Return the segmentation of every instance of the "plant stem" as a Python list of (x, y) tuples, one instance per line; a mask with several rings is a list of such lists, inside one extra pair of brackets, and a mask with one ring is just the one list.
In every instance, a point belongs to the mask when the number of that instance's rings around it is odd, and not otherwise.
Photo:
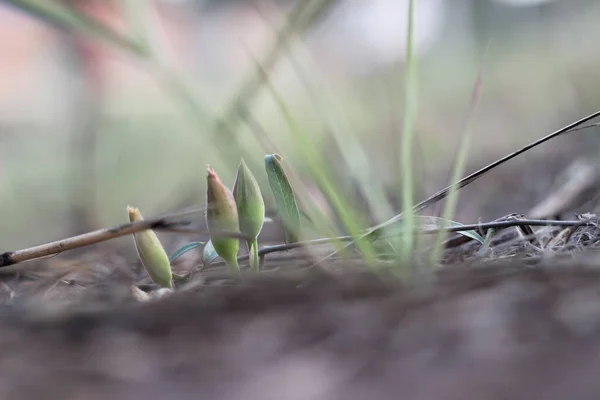
[(240, 274), (240, 269), (237, 257), (233, 257), (229, 260), (225, 260), (227, 266), (231, 273), (232, 273), (237, 276)]
[(256, 273), (257, 272), (258, 273), (260, 269), (259, 260), (258, 245), (258, 241), (256, 237), (254, 240), (251, 240), (247, 242), (249, 251), (251, 255), (250, 262), (251, 267), (253, 267)]
[(404, 218), (403, 222), (410, 233), (403, 238), (402, 242), (401, 260), (407, 265), (412, 255), (414, 242), (414, 237), (412, 233), (415, 227), (414, 206), (413, 202), (414, 192), (413, 159), (412, 157), (415, 127), (416, 109), (418, 105), (417, 95), (416, 60), (413, 50), (414, 12), (414, 0), (409, 0), (408, 7), (408, 16), (405, 63), (405, 98), (404, 111), (403, 134), (401, 138), (400, 147), (402, 166), (402, 187), (401, 191), (402, 207)]

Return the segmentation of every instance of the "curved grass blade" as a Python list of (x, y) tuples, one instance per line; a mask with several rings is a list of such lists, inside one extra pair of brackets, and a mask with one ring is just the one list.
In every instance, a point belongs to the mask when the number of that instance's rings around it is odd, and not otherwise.
[(202, 256), (201, 260), (204, 266), (205, 266), (209, 265), (219, 257), (213, 245), (211, 240), (209, 240), (205, 245), (203, 249)]
[(191, 242), (181, 247), (170, 256), (169, 261), (171, 263), (172, 263), (177, 259), (187, 252), (204, 244), (203, 242)]
[[(480, 99), (482, 84), (483, 65), (477, 77), (472, 91), (470, 107), (468, 111), (464, 128), (462, 133), (450, 184), (450, 188), (444, 210), (442, 214), (443, 218), (447, 219), (451, 218), (456, 208), (456, 204), (458, 200), (458, 193), (459, 187), (452, 182), (458, 182), (465, 168), (468, 157), (472, 133), (470, 128), (472, 123), (473, 116)], [(431, 255), (431, 261), (432, 265), (437, 265), (443, 246), (442, 242), (445, 236), (444, 232), (440, 231), (437, 235), (433, 251)]]
[[(455, 227), (461, 227), (465, 225), (455, 221), (454, 221), (438, 217), (430, 216), (414, 216), (417, 221), (421, 221), (419, 227), (425, 229), (441, 229)], [(391, 236), (402, 235), (406, 233), (407, 229), (402, 222), (402, 220), (399, 220), (393, 225), (386, 226), (382, 231), (369, 235), (372, 241)], [(474, 230), (469, 230), (467, 231), (458, 231), (457, 233), (475, 240), (484, 245), (485, 239)]]
[(41, 1), (37, 0), (6, 0), (6, 2), (19, 9), (51, 25), (62, 29), (66, 29), (96, 38), (137, 55), (144, 57), (148, 55), (148, 50), (142, 43), (131, 37), (123, 35), (99, 21), (80, 12), (74, 8), (57, 1), (49, 0)]
[(178, 283), (185, 283), (189, 281), (190, 275), (190, 274), (181, 275), (177, 274), (173, 274), (173, 280)]
[(297, 242), (300, 226), (300, 212), (296, 202), (294, 194), (291, 186), (283, 168), (282, 162), (283, 158), (278, 154), (273, 154), (265, 156), (265, 165), (269, 183), (277, 205), (279, 216), (281, 217), (284, 227), (286, 243)]
[(489, 229), (486, 235), (485, 240), (481, 248), (480, 248), (478, 252), (478, 256), (483, 258), (487, 253), (490, 248), (491, 243), (495, 230), (493, 229)]
[(403, 134), (399, 141), (402, 178), (401, 191), (398, 193), (401, 200), (401, 206), (405, 217), (404, 222), (407, 226), (409, 232), (402, 242), (399, 255), (402, 261), (402, 264), (406, 265), (410, 259), (411, 253), (414, 249), (414, 242), (413, 231), (415, 227), (415, 212), (413, 211), (415, 186), (414, 181), (413, 144), (415, 140), (415, 128), (417, 116), (418, 99), (417, 62), (414, 52), (414, 10), (415, 6), (413, 0), (408, 0), (408, 14), (405, 58), (406, 62), (405, 77), (406, 86), (404, 96), (405, 100), (403, 126)]
[[(417, 219), (420, 219), (424, 221), (424, 225), (434, 225), (435, 229), (440, 229), (454, 227), (460, 227), (465, 225), (458, 222), (438, 217), (428, 216), (417, 216)], [(477, 241), (481, 244), (484, 244), (485, 240), (480, 234), (473, 230), (467, 231), (461, 231), (455, 232), (461, 235), (468, 237)]]

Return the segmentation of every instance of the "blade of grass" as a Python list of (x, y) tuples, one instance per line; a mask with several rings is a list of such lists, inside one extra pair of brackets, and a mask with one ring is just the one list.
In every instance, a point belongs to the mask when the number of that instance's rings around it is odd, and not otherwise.
[(152, 1), (148, 0), (122, 0), (122, 9), (133, 38), (145, 48), (150, 49), (149, 36), (149, 11), (152, 6)]
[(324, 15), (337, 0), (297, 0), (293, 8), (289, 13), (285, 23), (279, 30), (274, 41), (261, 60), (261, 68), (254, 68), (247, 79), (243, 82), (233, 98), (234, 99), (221, 118), (217, 121), (216, 132), (216, 137), (225, 140), (230, 140), (232, 134), (247, 113), (253, 100), (260, 92), (264, 83), (263, 74), (272, 72), (281, 57), (282, 50), (290, 41), (294, 34), (302, 35), (320, 18)]
[[(336, 237), (340, 236), (340, 232), (336, 231), (331, 225), (327, 223), (328, 218), (324, 211), (313, 203), (308, 194), (308, 187), (298, 176), (292, 167), (287, 170), (289, 180), (293, 187), (297, 189), (295, 193), (302, 217), (306, 220), (302, 227), (302, 231), (310, 237), (316, 234), (325, 237)], [(262, 140), (257, 141), (264, 153), (283, 153), (271, 140), (268, 136), (265, 129), (259, 123), (250, 113), (243, 117), (248, 125), (252, 125), (255, 131), (256, 136), (260, 136)]]
[(200, 246), (205, 243), (203, 242), (192, 242), (185, 245), (184, 245), (178, 249), (170, 256), (169, 261), (171, 263), (172, 263), (180, 257), (191, 250)]
[(211, 240), (209, 240), (203, 247), (201, 260), (203, 265), (207, 266), (214, 262), (219, 257), (215, 250)]
[[(596, 126), (592, 124), (584, 127), (580, 126), (591, 120), (600, 116), (600, 110), (578, 120), (521, 148), (516, 151), (505, 156), (488, 165), (460, 180), (456, 185), (456, 190), (459, 190), (485, 175), (493, 169), (535, 147), (566, 133), (580, 131), (586, 128)], [(450, 185), (422, 201), (413, 207), (412, 212), (418, 212), (444, 199), (448, 194), (450, 190)], [(376, 235), (380, 233), (387, 227), (403, 219), (404, 214), (399, 214), (386, 221), (370, 228), (362, 235), (357, 239), (362, 239), (371, 235)], [(330, 254), (321, 261), (325, 260), (337, 254), (337, 251)], [(342, 249), (349, 247), (354, 243), (354, 240), (345, 245)]]
[[(271, 83), (266, 71), (260, 67), (259, 61), (255, 61), (262, 72), (265, 86), (276, 103), (291, 131), (300, 151), (303, 152), (306, 159), (310, 160), (308, 165), (317, 184), (331, 203), (334, 209), (339, 216), (343, 224), (352, 236), (358, 236), (361, 230), (360, 225), (357, 221), (356, 215), (350, 215), (350, 208), (348, 204), (334, 187), (327, 171), (327, 167), (313, 145), (307, 142), (307, 138), (298, 129), (296, 123), (282, 97)], [(376, 261), (372, 244), (367, 241), (360, 240), (356, 244), (368, 265), (373, 265)]]
[(68, 29), (89, 36), (118, 47), (139, 56), (147, 56), (148, 50), (143, 43), (134, 38), (119, 33), (100, 22), (68, 6), (53, 0), (4, 0), (9, 4), (42, 20), (49, 24), (62, 29)]
[(190, 109), (191, 115), (195, 121), (203, 125), (208, 119), (208, 115), (190, 88), (191, 86), (178, 74), (172, 70), (161, 60), (157, 56), (156, 52), (150, 48), (147, 33), (149, 29), (141, 25), (143, 20), (148, 24), (147, 16), (150, 9), (150, 3), (143, 0), (127, 0), (128, 14), (138, 13), (134, 37), (123, 35), (100, 22), (72, 8), (52, 0), (41, 1), (29, 0), (4, 0), (17, 8), (32, 15), (53, 26), (74, 31), (105, 42), (114, 46), (125, 50), (148, 61), (155, 70), (155, 74), (159, 79), (159, 83), (164, 86), (166, 90), (174, 95)]
[[(457, 156), (450, 183), (450, 188), (447, 200), (442, 215), (442, 220), (446, 221), (451, 219), (455, 211), (458, 198), (458, 189), (456, 185), (465, 168), (470, 146), (471, 134), (471, 124), (476, 108), (480, 101), (482, 84), (483, 64), (479, 71), (473, 89), (468, 114), (466, 118), (465, 125), (461, 137)], [(436, 237), (434, 246), (430, 260), (432, 266), (438, 264), (440, 259), (440, 255), (442, 251), (443, 241), (446, 236), (445, 232), (441, 231)], [(486, 57), (489, 46), (489, 42), (484, 55), (484, 62)]]
[[(449, 228), (465, 227), (465, 225), (456, 221), (448, 220), (439, 217), (431, 216), (415, 216), (415, 218), (419, 223), (420, 230), (415, 231), (421, 233), (428, 230), (433, 226), (439, 234), (439, 232), (446, 234), (450, 232)], [(402, 235), (406, 235), (407, 231), (404, 229), (404, 225), (398, 224), (400, 225), (388, 226), (382, 234), (375, 236), (371, 236), (371, 240), (379, 240), (386, 238)], [(475, 240), (483, 244), (484, 240), (475, 230), (460, 230), (459, 234)]]
[[(457, 190), (461, 189), (476, 180), (480, 178), (495, 168), (508, 161), (540, 145), (561, 135), (569, 132), (581, 130), (579, 126), (591, 120), (600, 116), (600, 111), (597, 111), (550, 134), (527, 145), (503, 157), (460, 180), (456, 185)], [(444, 199), (448, 194), (451, 187), (448, 186), (414, 206), (413, 211), (418, 212)], [(391, 224), (398, 222), (403, 218), (403, 214), (398, 214), (387, 221), (371, 228), (370, 233), (373, 233)]]
[(402, 199), (402, 208), (404, 216), (403, 222), (409, 233), (403, 238), (402, 243), (400, 257), (404, 265), (409, 262), (414, 245), (414, 238), (413, 233), (415, 225), (413, 208), (414, 200), (413, 164), (412, 155), (413, 151), (415, 116), (417, 111), (418, 101), (416, 96), (417, 92), (416, 61), (413, 49), (414, 0), (409, 0), (408, 7), (408, 15), (405, 64), (405, 99), (404, 110), (403, 133), (400, 143), (400, 151), (402, 179), (401, 192), (399, 198)]
[[(302, 230), (307, 237), (312, 237), (316, 235), (322, 237), (339, 237), (340, 233), (332, 225), (328, 223), (329, 218), (321, 208), (314, 204), (312, 200), (308, 194), (309, 190), (307, 186), (298, 176), (292, 167), (287, 170), (289, 180), (297, 190), (295, 192), (300, 210), (307, 223), (303, 223)], [(254, 131), (255, 135), (258, 139), (257, 142), (262, 149), (264, 153), (282, 153), (281, 149), (277, 147), (268, 135), (265, 128), (249, 113), (242, 117), (247, 125)], [(252, 57), (250, 52), (248, 56)], [(338, 247), (341, 247), (341, 242)]]
[[(365, 198), (370, 209), (375, 215), (376, 220), (382, 221), (392, 215), (393, 208), (385, 195), (385, 191), (381, 181), (372, 178), (374, 172), (369, 163), (368, 156), (360, 144), (351, 120), (340, 102), (332, 100), (336, 97), (325, 80), (321, 78), (316, 65), (308, 52), (303, 51), (306, 60), (310, 62), (311, 66), (310, 71), (306, 73), (288, 47), (284, 48), (296, 75), (303, 85), (315, 110), (325, 124), (332, 135), (349, 170), (348, 173), (358, 181), (361, 193)], [(319, 81), (319, 86), (322, 90), (318, 92), (310, 82), (307, 76)], [(302, 51), (304, 46), (298, 46)]]
[(495, 230), (493, 229), (489, 229), (486, 234), (485, 240), (478, 252), (478, 256), (484, 258), (487, 253), (490, 247), (493, 236), (495, 232)]

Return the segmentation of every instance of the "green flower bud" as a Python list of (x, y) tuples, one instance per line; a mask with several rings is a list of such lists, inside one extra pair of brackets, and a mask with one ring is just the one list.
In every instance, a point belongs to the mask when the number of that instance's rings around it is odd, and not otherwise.
[[(147, 272), (153, 281), (162, 287), (172, 289), (172, 273), (169, 259), (164, 249), (155, 233), (151, 230), (144, 230), (133, 234), (136, 248), (138, 256)], [(141, 221), (143, 217), (137, 208), (128, 206), (127, 209), (130, 222)]]
[(258, 237), (263, 226), (265, 218), (265, 204), (257, 181), (245, 163), (243, 158), (238, 167), (233, 192), (237, 207), (239, 219), (240, 232), (251, 238), (246, 241), (248, 250), (251, 254), (249, 261), (251, 267), (258, 271), (259, 267), (258, 244)]
[[(206, 220), (209, 233), (217, 231), (235, 232), (239, 232), (239, 224), (237, 207), (232, 193), (221, 181), (217, 174), (211, 167), (207, 167), (207, 201)], [(229, 267), (238, 271), (237, 255), (239, 250), (239, 239), (235, 238), (219, 236), (213, 236), (211, 233), (211, 240), (214, 248), (218, 255), (223, 258)]]
[(245, 163), (243, 158), (238, 167), (233, 190), (233, 194), (237, 207), (240, 232), (252, 238), (257, 238), (261, 231), (264, 223), (265, 211), (265, 206), (261, 191), (257, 181)]

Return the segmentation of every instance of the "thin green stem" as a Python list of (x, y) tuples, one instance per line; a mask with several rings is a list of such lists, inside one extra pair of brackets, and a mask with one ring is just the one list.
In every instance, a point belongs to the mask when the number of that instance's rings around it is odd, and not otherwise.
[[(402, 177), (402, 207), (405, 220), (404, 222), (408, 231), (412, 232), (414, 228), (414, 215), (413, 208), (414, 196), (413, 161), (412, 157), (414, 137), (414, 126), (417, 103), (416, 94), (416, 70), (415, 66), (416, 62), (413, 50), (413, 27), (414, 1), (410, 0), (408, 7), (408, 20), (406, 46), (405, 71), (405, 96), (403, 134), (401, 142)], [(413, 249), (414, 241), (412, 234), (409, 234), (403, 241), (402, 261), (408, 262)]]
[(256, 237), (255, 239), (247, 242), (248, 244), (249, 251), (252, 257), (250, 260), (250, 266), (254, 268), (255, 272), (259, 273), (260, 269), (259, 260), (258, 245), (258, 241)]
[(139, 56), (148, 57), (148, 50), (143, 43), (130, 36), (123, 35), (102, 23), (68, 6), (56, 1), (47, 0), (43, 1), (29, 0), (7, 0), (8, 3), (43, 20), (52, 25), (56, 26), (97, 38), (103, 41), (117, 46)]
[(121, 5), (123, 13), (127, 22), (128, 27), (131, 32), (131, 37), (135, 40), (145, 49), (150, 49), (151, 44), (150, 42), (149, 17), (153, 4), (147, 0), (124, 0)]
[[(475, 82), (472, 92), (470, 106), (463, 131), (461, 137), (453, 173), (450, 183), (446, 205), (443, 212), (443, 220), (448, 221), (452, 216), (455, 211), (458, 198), (458, 184), (452, 182), (459, 182), (459, 179), (463, 172), (468, 158), (468, 154), (470, 146), (471, 134), (470, 130), (473, 116), (480, 99), (482, 83), (483, 65), (482, 65)], [(442, 242), (446, 236), (445, 231), (441, 231), (436, 237), (435, 244), (431, 256), (431, 265), (437, 265), (440, 261), (440, 256), (443, 250)], [(447, 227), (444, 224), (443, 228)]]
[(240, 269), (237, 257), (231, 257), (233, 258), (229, 260), (225, 260), (227, 266), (231, 273), (237, 276), (240, 274)]

